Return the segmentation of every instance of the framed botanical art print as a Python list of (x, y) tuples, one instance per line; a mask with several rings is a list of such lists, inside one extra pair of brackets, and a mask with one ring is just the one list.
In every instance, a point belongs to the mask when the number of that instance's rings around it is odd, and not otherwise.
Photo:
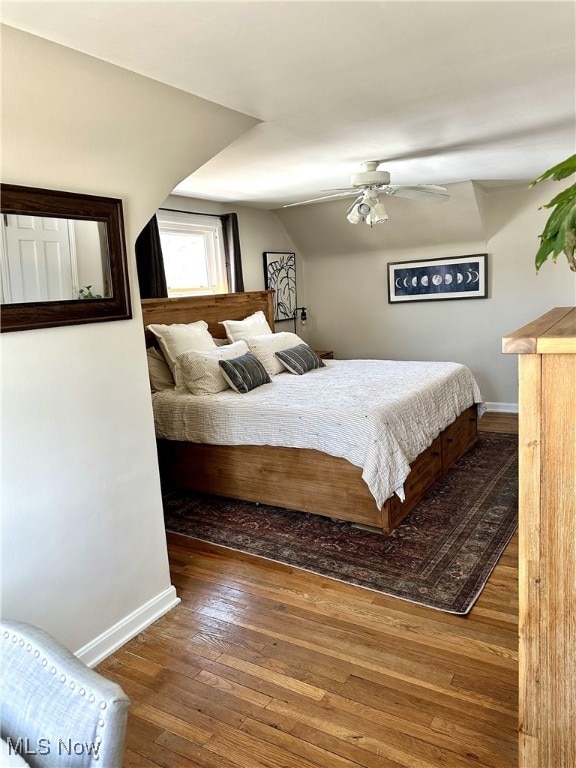
[(264, 265), (265, 287), (274, 291), (273, 299), (275, 320), (279, 321), (293, 319), (297, 307), (296, 292), (296, 270), (295, 253), (285, 252), (263, 252)]
[(487, 254), (474, 254), (474, 255), (392, 263), (388, 264), (388, 302), (393, 303), (453, 299), (487, 298)]

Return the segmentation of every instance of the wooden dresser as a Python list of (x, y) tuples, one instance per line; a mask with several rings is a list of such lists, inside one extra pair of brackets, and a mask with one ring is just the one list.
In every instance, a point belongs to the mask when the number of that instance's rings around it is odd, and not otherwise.
[(519, 428), (520, 474), (519, 573), (520, 586), (519, 625), (520, 681), (519, 768), (574, 768), (576, 764), (576, 311), (575, 307), (554, 309), (503, 339), (503, 352), (519, 354)]

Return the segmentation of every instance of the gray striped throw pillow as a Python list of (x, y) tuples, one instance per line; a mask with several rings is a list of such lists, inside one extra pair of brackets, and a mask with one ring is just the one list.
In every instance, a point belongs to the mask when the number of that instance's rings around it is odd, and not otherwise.
[(300, 375), (312, 370), (325, 367), (324, 361), (306, 344), (301, 344), (289, 349), (277, 352), (276, 351), (275, 355), (289, 372)]
[(219, 360), (219, 364), (222, 370), (222, 374), (228, 382), (231, 388), (237, 392), (243, 394), (247, 392), (271, 381), (269, 375), (264, 367), (254, 354), (248, 352), (239, 357), (227, 360)]

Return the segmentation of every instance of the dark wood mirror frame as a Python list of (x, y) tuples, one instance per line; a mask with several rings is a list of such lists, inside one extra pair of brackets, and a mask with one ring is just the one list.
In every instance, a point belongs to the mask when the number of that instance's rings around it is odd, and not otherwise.
[(17, 303), (1, 305), (0, 330), (4, 332), (88, 323), (128, 319), (132, 317), (130, 300), (122, 204), (120, 199), (5, 184), (1, 184), (1, 213), (29, 215), (88, 220), (105, 223), (110, 275), (111, 297), (107, 298)]

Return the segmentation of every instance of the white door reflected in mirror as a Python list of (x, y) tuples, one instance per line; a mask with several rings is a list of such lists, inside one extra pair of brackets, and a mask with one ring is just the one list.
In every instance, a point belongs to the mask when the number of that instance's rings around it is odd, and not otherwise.
[(99, 221), (4, 213), (1, 218), (2, 229), (0, 263), (2, 285), (1, 304), (74, 300), (94, 298), (107, 298), (111, 296), (109, 262), (106, 244), (106, 224)]

